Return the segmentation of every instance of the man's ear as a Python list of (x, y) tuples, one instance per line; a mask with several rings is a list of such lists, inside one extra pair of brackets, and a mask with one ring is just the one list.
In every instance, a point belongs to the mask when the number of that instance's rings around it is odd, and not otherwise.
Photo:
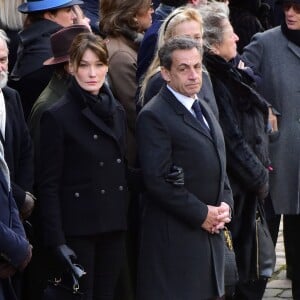
[(171, 81), (170, 72), (169, 70), (164, 67), (161, 67), (161, 73), (162, 77), (166, 82), (170, 82)]

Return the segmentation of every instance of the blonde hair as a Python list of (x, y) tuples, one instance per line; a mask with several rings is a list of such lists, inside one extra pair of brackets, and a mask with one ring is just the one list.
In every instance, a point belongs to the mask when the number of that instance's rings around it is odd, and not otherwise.
[[(159, 30), (159, 34), (158, 38), (157, 47), (159, 50), (165, 43), (165, 42), (169, 40), (175, 36), (176, 28), (178, 25), (188, 21), (195, 21), (199, 23), (201, 33), (203, 31), (203, 27), (202, 18), (198, 10), (194, 8), (188, 6), (184, 6), (176, 9), (165, 19)], [(143, 100), (147, 85), (149, 81), (156, 73), (160, 71), (160, 60), (157, 51), (153, 60), (148, 69), (142, 82), (141, 87), (139, 98), (140, 104), (141, 102), (143, 106)]]
[(23, 28), (23, 25), (25, 16), (18, 11), (18, 6), (26, 1), (22, 0), (0, 0), (0, 24), (5, 28), (12, 30), (19, 30)]

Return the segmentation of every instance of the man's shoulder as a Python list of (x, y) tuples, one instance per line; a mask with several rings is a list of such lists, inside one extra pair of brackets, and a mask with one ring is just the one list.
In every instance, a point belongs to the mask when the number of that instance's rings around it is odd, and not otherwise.
[(277, 41), (273, 39), (277, 39), (282, 36), (283, 36), (280, 26), (279, 26), (272, 28), (263, 32), (256, 33), (252, 38), (263, 42), (269, 42), (271, 39), (274, 43), (274, 41)]
[(2, 89), (4, 96), (5, 97), (18, 97), (18, 93), (17, 90), (14, 89), (9, 87), (10, 86), (7, 86)]

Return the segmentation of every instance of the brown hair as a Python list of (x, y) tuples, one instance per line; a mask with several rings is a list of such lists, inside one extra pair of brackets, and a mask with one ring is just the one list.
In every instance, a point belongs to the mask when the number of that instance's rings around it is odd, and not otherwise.
[(100, 22), (99, 29), (100, 27), (100, 32), (106, 35), (119, 36), (122, 29), (126, 25), (130, 30), (138, 31), (139, 25), (135, 17), (139, 10), (144, 8), (148, 8), (151, 1), (147, 0), (100, 0)]
[(100, 37), (92, 33), (81, 33), (75, 37), (70, 48), (69, 53), (70, 57), (69, 62), (73, 65), (75, 70), (78, 70), (79, 65), (86, 50), (89, 49), (95, 53), (101, 62), (105, 64), (106, 65), (108, 65), (108, 51), (106, 46), (106, 42)]

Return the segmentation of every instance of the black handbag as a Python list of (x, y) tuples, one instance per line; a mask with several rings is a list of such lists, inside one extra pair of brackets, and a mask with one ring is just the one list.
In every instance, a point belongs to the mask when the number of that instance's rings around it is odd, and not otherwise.
[[(85, 274), (84, 270), (78, 265), (73, 265), (77, 270), (77, 274), (72, 271), (65, 273), (58, 279), (57, 278), (48, 280), (47, 286), (44, 290), (42, 300), (84, 300), (84, 294), (80, 290), (79, 282), (77, 278), (79, 278)], [(80, 275), (78, 277), (78, 271)]]
[(255, 232), (255, 245), (254, 252), (256, 267), (256, 278), (271, 278), (275, 268), (276, 258), (275, 247), (270, 234), (267, 222), (266, 221), (264, 209), (262, 201), (258, 201), (257, 211), (256, 215)]
[(229, 297), (233, 296), (235, 292), (235, 287), (239, 279), (237, 266), (236, 261), (235, 253), (234, 251), (231, 233), (228, 229), (229, 228), (225, 227), (223, 233), (224, 231), (225, 252), (225, 272), (224, 277), (225, 283), (224, 281), (225, 289), (225, 295)]

